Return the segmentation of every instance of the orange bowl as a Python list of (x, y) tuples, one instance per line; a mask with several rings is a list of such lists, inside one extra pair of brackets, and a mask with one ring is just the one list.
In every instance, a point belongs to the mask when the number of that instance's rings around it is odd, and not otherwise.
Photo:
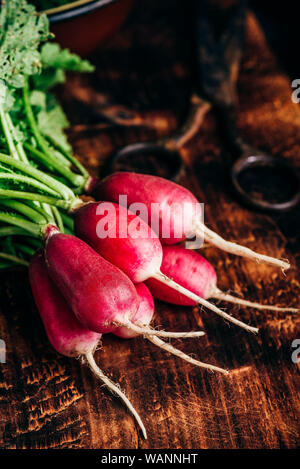
[(57, 42), (63, 47), (67, 47), (72, 51), (84, 56), (89, 54), (101, 45), (119, 29), (127, 17), (133, 6), (135, 0), (78, 0), (50, 10), (45, 11), (50, 21), (51, 31), (55, 34)]

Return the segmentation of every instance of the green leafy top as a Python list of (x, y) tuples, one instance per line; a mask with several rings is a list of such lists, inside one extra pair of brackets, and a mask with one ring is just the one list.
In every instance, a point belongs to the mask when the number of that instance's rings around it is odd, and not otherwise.
[(0, 12), (0, 78), (7, 85), (14, 88), (19, 88), (24, 86), (25, 76), (36, 74), (41, 69), (41, 58), (38, 49), (41, 42), (50, 38), (49, 23), (45, 14), (37, 15), (34, 6), (28, 4), (23, 0), (2, 0)]
[(60, 83), (64, 83), (66, 76), (66, 71), (89, 72), (94, 71), (94, 66), (87, 60), (82, 59), (76, 54), (72, 53), (67, 49), (61, 49), (58, 43), (50, 42), (46, 42), (41, 48), (42, 73), (33, 77), (35, 88), (45, 91)]
[(2, 0), (0, 5), (0, 102), (5, 104), (6, 109), (11, 108), (13, 101), (13, 89), (24, 87), (25, 82), (29, 76), (34, 76), (34, 87), (45, 91), (57, 84), (66, 81), (66, 71), (92, 72), (94, 68), (89, 62), (72, 53), (67, 49), (61, 49), (57, 43), (48, 42), (40, 48), (41, 43), (53, 37), (49, 30), (49, 21), (45, 14), (37, 14), (35, 7), (24, 0)]
[(37, 122), (37, 126), (43, 135), (52, 139), (68, 152), (72, 152), (72, 149), (63, 130), (69, 126), (68, 120), (62, 108), (52, 94), (42, 92), (42, 91), (35, 90), (31, 92), (30, 98), (30, 102), (33, 108)]

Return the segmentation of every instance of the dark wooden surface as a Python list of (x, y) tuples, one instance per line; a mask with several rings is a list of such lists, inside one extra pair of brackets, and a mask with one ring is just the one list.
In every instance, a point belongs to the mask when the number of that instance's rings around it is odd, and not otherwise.
[[(299, 366), (291, 361), (291, 342), (300, 335), (299, 321), (295, 316), (227, 306), (227, 310), (241, 319), (260, 327), (260, 335), (254, 336), (227, 324), (211, 313), (158, 303), (155, 324), (174, 331), (203, 328), (208, 335), (198, 340), (174, 341), (174, 345), (197, 358), (231, 369), (230, 377), (207, 373), (163, 352), (141, 338), (124, 341), (108, 335), (95, 357), (107, 375), (119, 383), (139, 411), (148, 431), (149, 438), (146, 442), (141, 438), (132, 419), (120, 403), (109, 395), (79, 361), (60, 356), (51, 349), (33, 303), (26, 272), (17, 271), (1, 274), (1, 291), (0, 338), (7, 342), (7, 364), (0, 364), (0, 447), (8, 448), (295, 448), (299, 442)], [(122, 31), (94, 58), (98, 69), (94, 76), (72, 79), (60, 93), (72, 123), (70, 137), (78, 154), (94, 173), (101, 172), (101, 164), (114, 149), (131, 141), (149, 140), (172, 132), (184, 120), (193, 77), (190, 39), (186, 20), (181, 11), (182, 2), (146, 2), (136, 9)], [(262, 252), (291, 259), (292, 267), (285, 277), (279, 270), (236, 258), (208, 246), (204, 253), (217, 269), (220, 288), (232, 290), (250, 299), (274, 304), (299, 306), (300, 285), (297, 269), (299, 265), (299, 210), (276, 217), (255, 213), (243, 208), (232, 196), (225, 173), (221, 148), (212, 114), (207, 117), (197, 136), (186, 147), (189, 165), (181, 183), (192, 189), (201, 202), (205, 202), (206, 224), (223, 235)], [(291, 91), (289, 79), (279, 70), (275, 60), (253, 15), (248, 14), (246, 44), (239, 81), (240, 110), (239, 125), (241, 131), (251, 142), (291, 159), (300, 167), (300, 108), (290, 100)], [(99, 108), (106, 99), (135, 110), (139, 117), (132, 127), (120, 128), (105, 124), (99, 115)]]

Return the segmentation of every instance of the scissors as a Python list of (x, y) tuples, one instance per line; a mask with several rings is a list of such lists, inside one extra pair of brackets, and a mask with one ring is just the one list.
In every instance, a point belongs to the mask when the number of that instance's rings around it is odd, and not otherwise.
[[(245, 19), (247, 8), (247, 0), (241, 0), (237, 5), (226, 11), (217, 8), (214, 1), (214, 7), (210, 4), (210, 0), (196, 0), (196, 40), (198, 87), (190, 98), (190, 107), (186, 123), (172, 136), (152, 142), (129, 144), (118, 151), (107, 161), (106, 172), (112, 172), (118, 170), (132, 170), (159, 175), (162, 170), (167, 168), (169, 179), (177, 181), (188, 162), (184, 146), (199, 130), (208, 111), (214, 109), (225, 149), (227, 172), (233, 189), (242, 202), (253, 208), (265, 211), (276, 212), (286, 211), (296, 206), (300, 201), (300, 179), (294, 166), (283, 158), (269, 154), (252, 147), (241, 138), (236, 127), (236, 84), (243, 43)], [(289, 187), (288, 197), (283, 200), (269, 200), (258, 187), (254, 193), (247, 189), (247, 178), (256, 184), (261, 179), (265, 190), (266, 181), (275, 180), (275, 193), (279, 178), (284, 187)]]

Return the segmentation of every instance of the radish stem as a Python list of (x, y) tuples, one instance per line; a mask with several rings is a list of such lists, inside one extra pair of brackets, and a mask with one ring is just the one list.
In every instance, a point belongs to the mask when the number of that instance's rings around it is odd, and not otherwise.
[(52, 177), (33, 167), (32, 165), (16, 160), (10, 156), (0, 153), (0, 162), (17, 169), (29, 176), (44, 184), (54, 191), (61, 195), (66, 200), (72, 199), (75, 197), (73, 191), (63, 184), (57, 180)]
[(44, 215), (43, 215), (38, 211), (18, 201), (10, 199), (0, 199), (0, 205), (10, 208), (17, 212), (22, 213), (20, 214), (24, 215), (32, 221), (38, 224), (44, 224), (50, 221), (46, 218), (48, 218), (46, 213), (44, 211)]
[(6, 139), (9, 151), (11, 155), (14, 159), (19, 160), (19, 155), (10, 132), (9, 126), (7, 121), (6, 114), (3, 109), (2, 105), (0, 105), (0, 118), (3, 131), (4, 134)]
[[(9, 113), (6, 113), (6, 119), (8, 126), (8, 128), (10, 131), (13, 139), (17, 142), (15, 146), (16, 152), (17, 150), (18, 158), (16, 159), (19, 159), (24, 162), (27, 163), (29, 163), (27, 157), (24, 150), (22, 146), (22, 143), (17, 141), (18, 140), (16, 136), (16, 131), (11, 119)], [(17, 156), (15, 152), (14, 152), (12, 156), (16, 157)]]
[[(73, 184), (78, 187), (84, 187), (86, 181), (86, 177), (75, 173), (69, 169), (70, 165), (63, 164), (52, 152), (47, 141), (41, 133), (37, 125), (33, 111), (30, 103), (29, 94), (29, 88), (28, 79), (27, 79), (23, 88), (23, 99), (25, 111), (28, 123), (42, 152), (40, 152), (26, 142), (24, 146), (30, 150), (32, 154), (39, 158), (39, 160), (43, 162), (46, 167), (52, 166), (61, 174)], [(71, 159), (73, 164), (75, 164), (78, 169), (82, 171), (82, 167), (80, 164), (74, 163), (75, 158), (70, 158), (70, 154), (68, 159)]]
[[(29, 164), (29, 161), (23, 147), (21, 142), (17, 139), (16, 131), (9, 113), (7, 113), (2, 117), (6, 120), (5, 127), (6, 135), (10, 140), (11, 144), (9, 146), (12, 151), (12, 156), (16, 159)], [(43, 211), (39, 210), (40, 214), (44, 217), (50, 222), (56, 221), (60, 229), (63, 231), (63, 224), (58, 212), (55, 207), (52, 208), (43, 203)], [(38, 212), (37, 208), (39, 205), (39, 203), (35, 203), (35, 208)], [(53, 214), (57, 211), (55, 219), (54, 221)], [(17, 142), (14, 146), (14, 140)], [(49, 192), (49, 189), (47, 188), (46, 192)], [(54, 195), (57, 191), (53, 191)]]
[(41, 235), (41, 227), (35, 223), (33, 223), (20, 217), (15, 216), (11, 214), (5, 213), (1, 213), (0, 211), (0, 221), (6, 223), (19, 227), (27, 231), (32, 235), (36, 237), (40, 237)]
[(87, 180), (91, 177), (90, 176), (88, 172), (84, 167), (72, 154), (67, 151), (56, 141), (50, 136), (46, 136), (46, 137), (54, 147), (56, 147), (59, 152), (69, 161), (69, 165), (73, 164), (81, 173)]
[(126, 396), (117, 385), (110, 380), (102, 371), (98, 366), (95, 361), (92, 352), (88, 352), (85, 356), (88, 364), (90, 368), (93, 372), (105, 385), (112, 394), (115, 394), (121, 399), (133, 416), (138, 424), (142, 432), (145, 439), (147, 439), (147, 433), (143, 423), (139, 415), (129, 400)]
[(74, 224), (73, 220), (68, 214), (64, 212), (60, 212), (60, 215), (62, 219), (64, 226), (68, 228), (72, 231), (74, 230)]
[(12, 198), (35, 201), (48, 204), (53, 205), (59, 208), (68, 209), (71, 205), (69, 201), (63, 200), (58, 199), (53, 197), (47, 196), (41, 194), (35, 193), (25, 192), (13, 190), (0, 189), (0, 198), (3, 197)]
[(25, 141), (24, 146), (32, 155), (36, 160), (40, 162), (48, 169), (52, 167), (69, 181), (76, 186), (83, 186), (85, 181), (82, 176), (71, 171), (68, 166), (67, 166), (62, 163), (56, 158), (51, 155), (51, 153), (46, 154), (40, 151)]
[(64, 224), (60, 213), (57, 207), (53, 206), (51, 207), (55, 221), (55, 223), (59, 229), (62, 233), (65, 231), (64, 226)]
[(58, 196), (59, 194), (55, 191), (51, 189), (46, 185), (42, 183), (37, 180), (30, 177), (18, 174), (12, 174), (4, 172), (2, 173), (1, 171), (0, 176), (0, 180), (3, 179), (6, 181), (10, 181), (10, 180), (14, 182), (23, 183), (31, 186), (42, 191), (47, 192), (51, 195)]
[(53, 207), (44, 203), (40, 203), (35, 201), (27, 201), (22, 203), (25, 204), (33, 209), (39, 213), (47, 219), (49, 223), (54, 224), (55, 224), (55, 221), (53, 213)]
[(1, 252), (0, 253), (0, 258), (3, 259), (11, 261), (14, 263), (22, 265), (27, 267), (29, 266), (29, 262), (26, 261), (15, 256)]
[(0, 237), (5, 237), (17, 235), (18, 236), (30, 236), (32, 235), (25, 230), (25, 229), (13, 226), (6, 226), (0, 228)]
[[(25, 245), (22, 245), (18, 243), (14, 243), (14, 247), (19, 251), (24, 254), (32, 258), (36, 251), (37, 250), (33, 248)], [(28, 264), (29, 266), (29, 263)]]

